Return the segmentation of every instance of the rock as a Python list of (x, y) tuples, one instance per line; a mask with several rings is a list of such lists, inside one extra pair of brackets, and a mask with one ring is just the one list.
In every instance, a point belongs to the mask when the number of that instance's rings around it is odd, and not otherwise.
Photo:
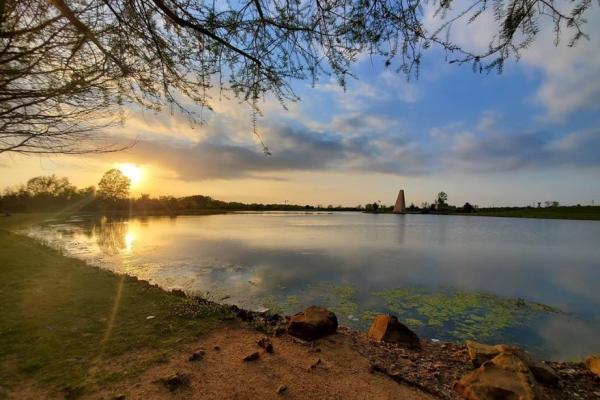
[(290, 319), (287, 326), (287, 332), (291, 335), (307, 341), (311, 341), (327, 335), (334, 334), (337, 330), (338, 322), (335, 314), (324, 308), (316, 306), (310, 306), (302, 312), (294, 315)]
[(501, 354), (506, 353), (512, 354), (518, 357), (529, 369), (538, 382), (550, 384), (556, 384), (559, 380), (559, 376), (551, 367), (536, 359), (530, 354), (515, 346), (505, 345), (502, 344), (494, 346), (467, 340), (466, 343), (469, 356), (474, 366), (478, 367), (485, 362), (494, 358)]
[(308, 366), (308, 368), (309, 370), (317, 368), (317, 367), (323, 363), (320, 358), (317, 358), (317, 360)]
[(468, 400), (534, 400), (538, 399), (533, 385), (534, 379), (528, 368), (516, 355), (509, 353), (502, 353), (490, 361), (485, 362), (476, 370), (467, 374), (454, 384), (454, 390), (458, 392), (462, 397)]
[(189, 386), (190, 382), (190, 378), (188, 374), (178, 372), (166, 378), (159, 379), (167, 389), (172, 392), (177, 390), (183, 387)]
[(203, 358), (205, 354), (205, 351), (203, 350), (197, 350), (190, 356), (188, 360), (192, 362), (194, 362), (201, 361)]
[(269, 353), (273, 353), (273, 346), (269, 338), (265, 337), (262, 337), (257, 343), (258, 346), (265, 349), (265, 351)]
[(183, 290), (179, 289), (174, 289), (170, 291), (172, 294), (178, 297), (182, 297), (183, 298), (187, 297), (186, 293)]
[(244, 357), (243, 360), (244, 362), (248, 362), (253, 361), (259, 359), (260, 356), (259, 352), (254, 352)]
[(418, 336), (406, 326), (398, 321), (398, 320), (395, 316), (387, 315), (377, 315), (368, 332), (368, 338), (378, 342), (387, 342), (404, 344), (410, 347), (421, 348)]
[(600, 355), (593, 355), (591, 356), (590, 356), (585, 359), (585, 363), (589, 370), (591, 371), (598, 376), (600, 376)]
[(521, 373), (526, 374), (530, 374), (530, 371), (526, 364), (516, 355), (512, 353), (503, 352), (491, 360), (491, 363), (503, 369)]
[(525, 354), (519, 356), (528, 367), (538, 382), (548, 384), (556, 385), (560, 380), (559, 376), (554, 369), (543, 362), (538, 360), (531, 356), (527, 353), (523, 353)]
[(500, 350), (498, 350), (495, 346), (484, 344), (469, 340), (467, 340), (466, 343), (468, 354), (471, 361), (475, 367), (479, 367), (485, 362), (490, 360), (500, 354)]
[(287, 386), (285, 385), (281, 385), (277, 388), (276, 392), (277, 394), (281, 394), (287, 390)]

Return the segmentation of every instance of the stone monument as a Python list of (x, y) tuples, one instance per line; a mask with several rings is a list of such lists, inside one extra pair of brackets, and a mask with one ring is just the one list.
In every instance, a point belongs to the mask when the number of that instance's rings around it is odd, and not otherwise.
[(399, 214), (403, 214), (406, 213), (404, 190), (400, 190), (397, 197), (393, 211), (393, 213)]

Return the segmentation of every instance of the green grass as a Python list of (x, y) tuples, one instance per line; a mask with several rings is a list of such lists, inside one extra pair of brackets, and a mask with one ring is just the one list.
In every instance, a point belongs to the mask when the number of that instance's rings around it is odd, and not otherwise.
[(584, 206), (579, 207), (559, 207), (537, 208), (523, 208), (489, 209), (479, 210), (473, 213), (463, 215), (484, 216), (504, 217), (527, 218), (560, 219), (585, 220), (600, 220), (600, 207)]
[(151, 285), (89, 266), (78, 260), (66, 257), (34, 240), (8, 231), (41, 221), (49, 215), (30, 214), (0, 218), (0, 398), (7, 395), (11, 387), (34, 383), (53, 392), (74, 397), (93, 390), (104, 383), (121, 379), (136, 374), (168, 357), (170, 352), (218, 326), (228, 312), (217, 306), (203, 305), (193, 300), (176, 296)]

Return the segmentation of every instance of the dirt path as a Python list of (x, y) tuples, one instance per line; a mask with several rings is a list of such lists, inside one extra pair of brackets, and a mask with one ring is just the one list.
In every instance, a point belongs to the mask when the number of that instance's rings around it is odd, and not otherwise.
[[(287, 335), (277, 338), (270, 338), (275, 350), (271, 355), (258, 346), (257, 341), (265, 336), (238, 323), (208, 335), (187, 350), (171, 357), (168, 362), (150, 369), (137, 378), (106, 389), (89, 397), (95, 399), (112, 399), (119, 395), (124, 395), (126, 399), (327, 399), (385, 399), (424, 400), (432, 397), (414, 388), (399, 384), (383, 374), (370, 372), (368, 360), (351, 348), (351, 340), (346, 336), (338, 334), (319, 340), (313, 345), (304, 344)], [(189, 378), (189, 382), (171, 392), (160, 380), (176, 373)], [(201, 360), (193, 363), (188, 360), (191, 354), (200, 348), (206, 352)], [(243, 358), (258, 350), (261, 356), (255, 361), (243, 362)], [(282, 384), (287, 388), (281, 393), (276, 393)]]

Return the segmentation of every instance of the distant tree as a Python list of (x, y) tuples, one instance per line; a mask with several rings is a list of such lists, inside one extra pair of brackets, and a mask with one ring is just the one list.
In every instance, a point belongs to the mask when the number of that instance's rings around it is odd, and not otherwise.
[(421, 208), (425, 210), (430, 208), (430, 206), (428, 202), (422, 202), (421, 204)]
[(104, 200), (111, 202), (114, 202), (125, 199), (129, 196), (130, 179), (124, 175), (119, 169), (111, 169), (105, 173), (98, 184), (99, 189), (98, 192), (98, 196)]
[(470, 213), (474, 211), (474, 207), (468, 202), (466, 202), (463, 206), (463, 212), (468, 213)]
[(33, 197), (45, 196), (48, 197), (70, 197), (76, 190), (75, 186), (71, 185), (67, 177), (58, 178), (55, 174), (48, 176), (40, 176), (29, 179), (26, 185), (27, 192)]
[(435, 203), (439, 205), (445, 205), (447, 201), (448, 197), (446, 193), (445, 192), (441, 192), (439, 193), (438, 194)]
[(77, 192), (80, 197), (94, 197), (96, 193), (96, 188), (93, 186), (88, 186), (88, 187), (81, 189), (80, 188)]
[(372, 205), (372, 208), (374, 212), (377, 212), (380, 207), (378, 203), (376, 202), (375, 201)]

